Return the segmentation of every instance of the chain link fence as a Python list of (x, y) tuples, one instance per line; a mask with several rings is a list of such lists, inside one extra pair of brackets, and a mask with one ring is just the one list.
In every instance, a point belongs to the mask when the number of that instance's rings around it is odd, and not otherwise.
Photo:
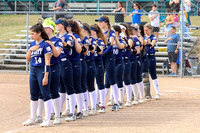
[[(8, 33), (9, 32), (14, 34), (4, 37), (0, 37), (0, 44), (1, 48), (0, 57), (0, 70), (5, 71), (5, 70), (14, 71), (29, 71), (29, 65), (27, 61), (26, 63), (25, 56), (29, 45), (32, 40), (30, 36), (29, 31), (30, 26), (42, 21), (46, 18), (51, 17), (55, 20), (61, 17), (69, 19), (79, 20), (86, 23), (90, 25), (97, 22), (93, 21), (103, 15), (105, 15), (109, 17), (111, 25), (123, 23), (126, 23), (130, 25), (143, 25), (146, 23), (151, 23), (153, 27), (153, 34), (158, 38), (155, 48), (157, 74), (165, 76), (196, 76), (200, 75), (199, 55), (199, 51), (200, 45), (198, 36), (200, 32), (199, 27), (200, 17), (192, 16), (190, 17), (191, 25), (187, 25), (187, 18), (186, 23), (184, 18), (181, 14), (186, 14), (183, 12), (178, 12), (174, 13), (170, 12), (163, 13), (155, 12), (117, 12), (113, 13), (109, 12), (103, 12), (99, 13), (93, 12), (65, 12), (61, 13), (51, 12), (0, 12), (2, 21), (5, 20), (5, 22), (1, 22), (1, 25), (5, 25), (6, 28), (6, 23), (11, 24), (5, 29), (4, 27), (2, 32)], [(136, 23), (135, 20), (138, 16), (141, 21), (142, 22)]]

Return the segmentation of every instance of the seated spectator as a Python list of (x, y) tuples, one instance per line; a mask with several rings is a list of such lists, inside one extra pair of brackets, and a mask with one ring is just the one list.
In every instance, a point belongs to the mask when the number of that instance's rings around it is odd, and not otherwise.
[(184, 0), (184, 4), (185, 10), (187, 13), (187, 20), (189, 25), (191, 25), (190, 17), (191, 13), (191, 0)]
[[(130, 15), (131, 17), (132, 15), (132, 24), (135, 25), (140, 25), (141, 23), (142, 14), (138, 14), (136, 13), (141, 13), (142, 11), (141, 10), (141, 6), (137, 3), (134, 4), (134, 9)], [(137, 14), (132, 14), (135, 13)]]
[[(174, 22), (173, 26), (177, 28), (179, 26), (178, 23), (178, 15), (177, 14), (173, 14), (174, 18)], [(176, 10), (174, 10), (173, 13), (176, 13)]]
[(175, 12), (179, 12), (180, 7), (179, 0), (170, 0), (169, 5), (170, 6), (172, 11), (175, 10), (177, 11)]
[[(151, 24), (153, 28), (153, 32), (157, 39), (158, 42), (159, 40), (159, 35), (158, 34), (160, 30), (160, 24), (161, 26), (160, 18), (160, 14), (157, 14), (160, 12), (157, 11), (157, 7), (154, 3), (152, 6), (152, 10), (150, 11), (149, 18), (151, 22)], [(156, 14), (151, 14), (154, 13)]]
[[(67, 11), (70, 7), (65, 0), (57, 0), (55, 3), (55, 4), (53, 8), (54, 11), (58, 12), (62, 12)], [(56, 20), (59, 18), (64, 18), (64, 14), (60, 13), (61, 14), (56, 14)], [(67, 8), (65, 11), (65, 6), (67, 6)]]
[[(124, 16), (125, 18), (126, 14), (115, 14), (115, 25), (117, 25), (123, 22), (124, 22)], [(114, 12), (125, 12), (125, 8), (123, 8), (123, 4), (120, 0), (118, 3), (118, 8), (113, 11)]]
[(180, 41), (180, 37), (179, 34), (176, 34), (176, 27), (172, 26), (170, 29), (170, 34), (165, 41), (165, 43), (168, 43), (167, 48), (169, 61), (170, 61), (172, 71), (172, 75), (177, 75), (177, 65), (176, 63), (178, 55)]
[[(173, 14), (167, 14), (165, 21), (165, 36), (168, 37), (169, 35), (170, 29), (172, 25), (173, 27), (174, 22), (174, 18)], [(170, 9), (166, 9), (166, 13), (170, 13), (172, 11)]]

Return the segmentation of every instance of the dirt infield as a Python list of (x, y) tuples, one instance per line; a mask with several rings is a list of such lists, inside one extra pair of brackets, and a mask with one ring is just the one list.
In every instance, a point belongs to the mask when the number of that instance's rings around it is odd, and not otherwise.
[[(21, 74), (14, 74), (0, 73), (0, 133), (9, 132), (38, 133), (71, 133), (69, 132), (77, 133), (81, 132), (88, 133), (93, 132), (98, 133), (105, 132), (134, 133), (177, 133), (189, 133), (187, 132), (200, 133), (200, 79), (196, 78), (172, 78), (160, 77), (158, 78), (160, 86), (161, 94), (162, 99), (158, 101), (154, 100), (148, 101), (146, 103), (131, 107), (127, 108), (127, 107), (117, 112), (111, 112), (109, 108), (107, 108), (107, 112), (104, 114), (99, 114), (95, 116), (91, 116), (74, 122), (66, 122), (63, 120), (61, 125), (44, 128), (39, 127), (39, 124), (33, 126), (27, 127), (23, 127), (22, 124), (23, 121), (27, 120), (29, 113), (30, 99), (29, 88), (28, 83), (29, 75)], [(151, 89), (152, 94), (154, 94), (154, 89)]]

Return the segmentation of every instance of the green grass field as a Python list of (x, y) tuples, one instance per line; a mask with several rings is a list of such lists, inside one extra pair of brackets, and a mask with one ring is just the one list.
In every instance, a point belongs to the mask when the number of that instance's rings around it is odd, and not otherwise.
[[(0, 26), (1, 24), (0, 31), (0, 41), (8, 41), (11, 39), (18, 38), (14, 35), (19, 34), (27, 34), (25, 33), (21, 33), (20, 30), (25, 30), (26, 28), (26, 15), (0, 15)], [(89, 24), (93, 24), (95, 23), (94, 20), (100, 17), (97, 15), (74, 15), (74, 19), (76, 20), (80, 20)], [(30, 26), (35, 24), (37, 23), (39, 18), (41, 18), (41, 15), (30, 15), (29, 18), (29, 24)], [(195, 16), (192, 16), (191, 19), (192, 25), (196, 26), (200, 26), (200, 15), (199, 17)], [(191, 32), (195, 33), (192, 35), (194, 36), (199, 36), (200, 32), (200, 30), (196, 30)], [(148, 16), (143, 16), (142, 21), (145, 22), (150, 22), (148, 18)], [(114, 24), (114, 16), (112, 15), (108, 15), (112, 24)], [(130, 22), (132, 21), (130, 16), (126, 16), (128, 17), (125, 17), (125, 22)], [(10, 48), (7, 46), (3, 45), (3, 43), (0, 43), (0, 47), (3, 48)]]

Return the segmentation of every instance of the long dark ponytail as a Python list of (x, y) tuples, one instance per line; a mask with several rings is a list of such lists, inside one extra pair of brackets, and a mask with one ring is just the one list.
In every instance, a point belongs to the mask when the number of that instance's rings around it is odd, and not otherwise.
[(41, 23), (37, 23), (39, 24), (33, 25), (30, 29), (30, 30), (37, 33), (41, 32), (41, 37), (45, 40), (50, 40), (46, 32), (45, 31), (45, 30)]

